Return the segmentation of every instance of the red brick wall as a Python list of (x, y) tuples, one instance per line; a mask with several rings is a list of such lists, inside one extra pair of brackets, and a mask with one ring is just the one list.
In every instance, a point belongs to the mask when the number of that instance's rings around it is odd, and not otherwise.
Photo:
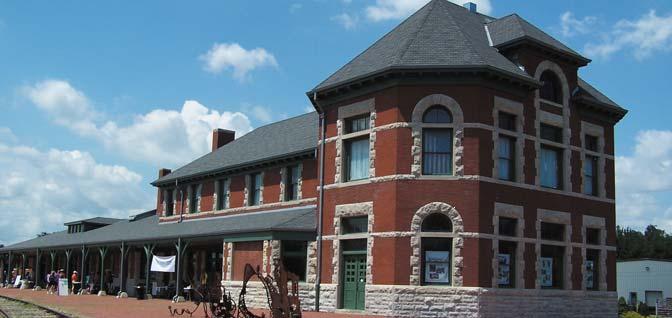
[(232, 271), (232, 279), (238, 281), (244, 280), (244, 270), (246, 263), (251, 265), (256, 269), (258, 265), (261, 269), (263, 265), (263, 241), (255, 241), (253, 242), (235, 242), (233, 248)]

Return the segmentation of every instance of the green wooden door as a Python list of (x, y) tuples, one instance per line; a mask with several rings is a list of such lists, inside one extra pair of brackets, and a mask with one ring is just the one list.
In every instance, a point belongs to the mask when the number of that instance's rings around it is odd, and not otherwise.
[(348, 309), (365, 310), (365, 297), (366, 275), (366, 255), (344, 255), (343, 286), (342, 293), (343, 291), (343, 308)]

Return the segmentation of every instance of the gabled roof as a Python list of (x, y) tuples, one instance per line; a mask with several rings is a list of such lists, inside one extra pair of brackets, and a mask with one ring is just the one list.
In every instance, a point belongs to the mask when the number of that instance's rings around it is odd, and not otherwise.
[(70, 222), (63, 224), (67, 226), (71, 225), (83, 223), (96, 224), (103, 225), (107, 225), (123, 220), (123, 219), (114, 218), (102, 217), (96, 217), (92, 218), (82, 220), (79, 220)]
[(444, 0), (433, 0), (407, 19), (317, 86), (313, 91), (318, 91), (393, 69), (487, 68), (496, 70), (525, 80), (534, 81), (530, 76), (498, 52), (496, 48), (490, 46), (484, 25), (489, 19), (480, 14), (474, 13), (463, 7)]
[(586, 64), (591, 61), (530, 23), (516, 14), (512, 14), (507, 16), (497, 19), (487, 24), (492, 42), (495, 47), (502, 47), (512, 43), (524, 40), (530, 40), (558, 51), (562, 52), (571, 56)]
[(0, 248), (0, 251), (9, 251), (73, 247), (85, 245), (100, 245), (123, 242), (152, 242), (160, 240), (171, 240), (179, 237), (187, 239), (200, 237), (215, 236), (225, 237), (243, 233), (295, 232), (305, 232), (313, 235), (316, 228), (316, 222), (315, 205), (262, 212), (241, 214), (184, 221), (180, 223), (160, 223), (155, 210), (144, 213), (138, 218), (134, 220), (124, 220), (96, 229), (85, 232), (71, 233), (64, 231), (57, 232)]
[(169, 174), (151, 183), (155, 185), (171, 183), (178, 179), (222, 172), (247, 165), (268, 161), (312, 151), (316, 148), (318, 140), (318, 116), (316, 112), (313, 112), (270, 124), (258, 128), (235, 140), (181, 167)]

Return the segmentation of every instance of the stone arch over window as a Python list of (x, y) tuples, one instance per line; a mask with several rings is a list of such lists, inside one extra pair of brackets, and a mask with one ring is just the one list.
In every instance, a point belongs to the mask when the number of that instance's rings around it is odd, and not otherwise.
[[(411, 268), (410, 285), (421, 285), (423, 281), (422, 276), (423, 271), (421, 266), (424, 266), (422, 243), (422, 239), (446, 238), (452, 240), (450, 267), (450, 285), (458, 287), (463, 285), (463, 262), (462, 251), (464, 243), (461, 233), (464, 231), (463, 221), (458, 211), (452, 206), (446, 203), (440, 202), (433, 202), (425, 205), (416, 211), (411, 222), (411, 230), (414, 234), (411, 238), (411, 251), (412, 253), (410, 261)], [(431, 220), (432, 218), (441, 219), (438, 215), (447, 217), (450, 222), (450, 228), (449, 232), (430, 231), (423, 231), (423, 223), (427, 220)]]
[[(462, 141), (464, 133), (463, 128), (464, 119), (462, 110), (459, 104), (452, 98), (446, 95), (440, 94), (432, 94), (421, 99), (414, 108), (412, 115), (412, 129), (413, 145), (411, 150), (413, 159), (411, 166), (411, 170), (412, 174), (418, 177), (423, 174), (423, 129), (452, 129), (452, 173), (449, 175), (460, 176), (464, 174)], [(443, 106), (450, 116), (450, 122), (424, 122), (425, 115), (433, 110), (438, 110)]]
[[(538, 64), (535, 74), (534, 78), (541, 81), (542, 75), (548, 71), (552, 71), (552, 74), (556, 76), (560, 86), (561, 91), (560, 92), (562, 96), (561, 101), (557, 103), (564, 106), (568, 106), (570, 91), (568, 81), (563, 71), (560, 66), (553, 62), (546, 60)], [(537, 89), (535, 94), (536, 98), (540, 98), (541, 89)]]
[[(536, 89), (534, 104), (536, 113), (535, 126), (537, 139), (535, 142), (535, 171), (537, 172), (535, 178), (535, 184), (541, 186), (541, 158), (542, 142), (540, 142), (540, 132), (542, 123), (562, 128), (563, 136), (562, 143), (562, 175), (560, 191), (570, 191), (573, 189), (571, 177), (571, 153), (570, 146), (571, 130), (569, 121), (570, 119), (570, 109), (569, 105), (570, 93), (569, 83), (565, 74), (561, 67), (557, 64), (548, 60), (540, 62), (536, 69), (534, 78), (541, 81), (542, 75), (551, 72), (557, 77), (562, 94), (561, 103), (559, 103), (541, 98), (541, 89)], [(553, 107), (558, 107), (562, 109), (562, 116), (542, 110), (541, 103)]]

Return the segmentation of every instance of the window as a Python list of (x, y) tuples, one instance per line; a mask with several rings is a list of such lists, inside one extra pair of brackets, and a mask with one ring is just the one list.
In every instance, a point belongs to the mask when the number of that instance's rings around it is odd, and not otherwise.
[(165, 207), (164, 215), (167, 216), (172, 216), (174, 212), (173, 209), (173, 190), (166, 190), (164, 199)]
[(498, 246), (498, 286), (501, 288), (512, 288), (516, 287), (515, 285), (516, 257), (516, 253), (517, 243), (508, 241), (499, 241)]
[(545, 240), (564, 241), (565, 224), (541, 222), (541, 238)]
[(261, 204), (261, 195), (262, 177), (262, 173), (255, 173), (250, 175), (249, 195), (248, 198), (248, 206), (253, 206)]
[(307, 242), (303, 241), (281, 241), (281, 257), (285, 270), (298, 276), (300, 281), (306, 281), (307, 251)]
[(516, 117), (515, 115), (503, 112), (499, 112), (498, 115), (498, 124), (499, 128), (511, 131), (517, 131), (516, 124)]
[(593, 249), (586, 249), (586, 261), (585, 282), (587, 290), (599, 290), (599, 263), (600, 265), (599, 257), (600, 251)]
[(448, 217), (442, 214), (436, 213), (427, 216), (424, 220), (421, 228), (423, 232), (452, 232), (452, 223)]
[(589, 135), (585, 135), (584, 137), (585, 147), (586, 149), (594, 152), (598, 152), (598, 137)]
[(562, 128), (554, 126), (544, 124), (540, 124), (540, 137), (543, 139), (551, 141), (558, 143), (562, 143), (563, 141), (563, 137)]
[(345, 181), (358, 180), (368, 178), (369, 174), (369, 137), (367, 136), (363, 138), (353, 139), (349, 139), (344, 142), (345, 146), (346, 170)]
[(600, 229), (594, 228), (586, 228), (586, 243), (592, 245), (600, 245)]
[[(430, 175), (447, 175), (452, 174), (452, 163), (453, 133), (452, 128), (427, 128), (423, 130), (423, 149), (422, 158), (423, 174)], [(423, 122), (434, 124), (448, 124), (452, 123), (452, 116), (446, 108), (442, 106), (432, 106), (423, 114)]]
[(368, 216), (358, 216), (356, 217), (346, 217), (341, 219), (342, 225), (341, 230), (341, 234), (345, 234), (364, 233), (368, 232)]
[(423, 116), (423, 123), (452, 123), (453, 121), (452, 114), (444, 107), (439, 105), (435, 105), (426, 110)]
[(541, 245), (540, 272), (540, 282), (542, 288), (557, 289), (563, 289), (564, 257), (565, 246), (545, 245)]
[(629, 297), (629, 303), (631, 306), (635, 306), (638, 305), (637, 294), (636, 292), (630, 292)]
[(540, 168), (540, 182), (542, 187), (557, 189), (562, 189), (562, 150), (557, 148), (544, 145), (541, 145)]
[(191, 185), (191, 190), (190, 194), (191, 194), (189, 205), (189, 212), (192, 213), (197, 213), (200, 206), (201, 192), (201, 186), (198, 184), (193, 184), (195, 185)]
[(371, 115), (367, 114), (365, 115), (346, 119), (346, 133), (352, 133), (367, 130), (370, 128), (370, 116)]
[(500, 135), (498, 141), (498, 176), (500, 180), (515, 181), (515, 139), (511, 137), (503, 135)]
[(225, 209), (227, 207), (227, 203), (228, 195), (227, 197), (228, 189), (226, 189), (227, 180), (225, 179), (221, 179), (216, 182), (218, 182), (217, 191), (217, 198), (216, 209), (219, 210)]
[(584, 194), (597, 196), (598, 192), (597, 171), (597, 166), (598, 158), (594, 156), (586, 155), (585, 158), (583, 168), (583, 186)]
[(542, 83), (542, 87), (540, 89), (540, 98), (549, 101), (559, 104), (563, 104), (563, 99), (561, 87), (560, 82), (556, 74), (551, 71), (544, 71), (539, 79)]
[(291, 166), (286, 168), (286, 172), (287, 174), (285, 180), (285, 201), (290, 201), (298, 199), (299, 187), (299, 169), (298, 165), (294, 165), (296, 166)]
[(499, 217), (499, 235), (502, 235), (515, 237), (517, 234), (517, 230), (518, 220), (514, 218), (503, 217)]
[(422, 268), (422, 276), (423, 284), (428, 285), (447, 285), (451, 284), (451, 267), (452, 238), (423, 238), (421, 244), (422, 248), (422, 261), (424, 265)]
[[(438, 284), (439, 285), (447, 285), (451, 284), (451, 278), (452, 268), (451, 264), (452, 256), (452, 238), (434, 237), (423, 237), (421, 243), (422, 263), (423, 263), (421, 276), (423, 284), (430, 285)], [(427, 216), (423, 221), (421, 228), (422, 232), (452, 232), (452, 221), (444, 214), (435, 213)]]

